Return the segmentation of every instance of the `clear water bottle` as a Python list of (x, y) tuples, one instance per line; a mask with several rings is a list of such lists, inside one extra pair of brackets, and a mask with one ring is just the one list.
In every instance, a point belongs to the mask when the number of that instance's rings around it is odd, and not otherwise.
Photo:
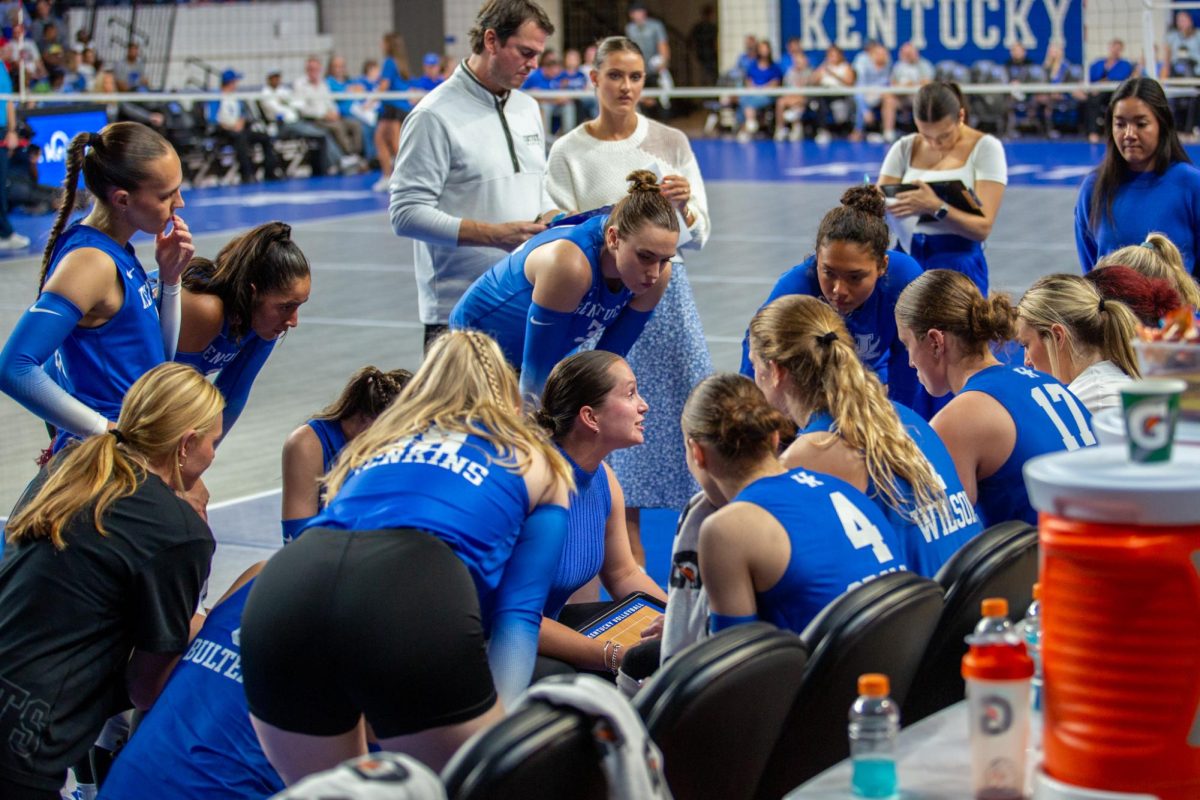
[(987, 598), (981, 603), (982, 617), (971, 635), (967, 637), (966, 642), (971, 645), (1007, 644), (1018, 644), (1021, 640), (1008, 617), (1009, 609), (1007, 599), (1003, 598)]
[(1033, 659), (1035, 670), (1031, 686), (1031, 703), (1034, 711), (1040, 711), (1042, 707), (1043, 673), (1041, 654), (1042, 634), (1040, 596), (1040, 583), (1035, 583), (1033, 587), (1033, 600), (1029, 606), (1022, 624), (1022, 635), (1025, 642), (1028, 655)]
[(849, 740), (852, 763), (851, 789), (854, 797), (875, 798), (889, 798), (899, 793), (896, 766), (896, 741), (900, 724), (899, 706), (889, 697), (889, 680), (887, 675), (872, 673), (860, 676), (858, 682), (859, 697), (852, 705), (849, 714)]

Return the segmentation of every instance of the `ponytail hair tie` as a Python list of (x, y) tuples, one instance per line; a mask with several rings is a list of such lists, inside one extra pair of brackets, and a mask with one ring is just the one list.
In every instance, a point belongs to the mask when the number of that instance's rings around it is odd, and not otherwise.
[(1152, 251), (1156, 251), (1157, 249), (1155, 245), (1148, 240), (1139, 244), (1139, 246), (1148, 249)]
[(118, 444), (127, 444), (127, 439), (123, 433), (117, 428), (113, 428), (107, 432), (116, 440)]
[(829, 347), (837, 338), (836, 332), (830, 331), (822, 335), (816, 337), (819, 343)]
[(94, 132), (90, 132), (88, 138), (87, 143), (89, 147), (96, 148), (102, 143), (102, 138), (101, 134)]
[(1103, 297), (1099, 300), (1098, 307), (1098, 313), (1104, 313), (1106, 310), (1106, 301)]

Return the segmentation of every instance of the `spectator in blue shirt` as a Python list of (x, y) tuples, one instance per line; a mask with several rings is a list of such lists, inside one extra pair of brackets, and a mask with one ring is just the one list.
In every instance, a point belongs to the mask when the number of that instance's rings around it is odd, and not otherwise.
[[(375, 144), (382, 175), (372, 188), (378, 191), (386, 191), (398, 149), (401, 124), (404, 118), (412, 109), (412, 104), (406, 100), (385, 100), (380, 110), (375, 135)], [(409, 77), (406, 45), (402, 35), (392, 32), (384, 35), (382, 43), (385, 58), (382, 62), (379, 91), (403, 91), (409, 88)]]
[[(1123, 58), (1124, 41), (1115, 37), (1109, 43), (1107, 56), (1092, 63), (1089, 69), (1089, 83), (1108, 82), (1121, 82), (1132, 76), (1134, 68), (1132, 63)], [(1101, 142), (1101, 132), (1103, 125), (1102, 116), (1111, 98), (1111, 92), (1089, 94), (1085, 112), (1085, 122), (1088, 132), (1088, 141), (1094, 144)]]
[[(751, 88), (779, 87), (784, 77), (779, 65), (775, 62), (770, 42), (760, 39), (756, 45), (756, 59), (748, 66), (745, 78), (745, 86)], [(747, 141), (759, 130), (758, 113), (774, 104), (774, 98), (767, 96), (743, 96), (740, 100), (741, 106), (745, 114), (745, 124), (738, 137), (740, 141)]]
[[(856, 77), (856, 86), (877, 89), (891, 86), (891, 60), (889, 51), (878, 41), (870, 41), (854, 59), (853, 66)], [(891, 97), (878, 91), (858, 92), (855, 97), (855, 126), (851, 136), (851, 141), (861, 141), (864, 137), (866, 126), (881, 121), (881, 107), (885, 97)], [(891, 134), (894, 139), (894, 129)]]
[(442, 57), (436, 53), (430, 52), (425, 54), (422, 61), (422, 75), (411, 83), (413, 88), (430, 91), (442, 83), (445, 79), (443, 72)]
[[(541, 57), (538, 68), (532, 71), (521, 88), (525, 90), (538, 90), (545, 91), (562, 88), (562, 64), (556, 52), (548, 48)], [(572, 107), (569, 115), (566, 110), (572, 105), (568, 99), (559, 97), (539, 97), (538, 101), (543, 113), (545, 128), (548, 137), (563, 133), (574, 127), (575, 120)]]

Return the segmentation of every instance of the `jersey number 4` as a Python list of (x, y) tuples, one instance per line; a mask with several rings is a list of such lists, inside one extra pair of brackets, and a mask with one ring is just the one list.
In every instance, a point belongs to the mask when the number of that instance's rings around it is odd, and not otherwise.
[(870, 548), (880, 564), (893, 560), (893, 553), (884, 541), (879, 529), (874, 525), (860, 508), (840, 492), (834, 491), (829, 496), (847, 537), (855, 549)]
[[(1045, 412), (1060, 435), (1066, 450), (1072, 451), (1084, 446), (1096, 445), (1097, 441), (1084, 417), (1077, 400), (1066, 387), (1058, 384), (1046, 384), (1031, 389), (1031, 397)], [(1069, 411), (1077, 433), (1073, 433), (1055, 407), (1055, 403), (1065, 406)]]

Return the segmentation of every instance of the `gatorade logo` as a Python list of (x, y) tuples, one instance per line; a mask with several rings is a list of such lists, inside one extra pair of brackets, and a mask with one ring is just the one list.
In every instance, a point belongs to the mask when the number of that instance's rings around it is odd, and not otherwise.
[(998, 736), (1008, 731), (1012, 723), (1012, 708), (1008, 701), (1003, 697), (992, 695), (984, 698), (982, 716), (979, 727), (986, 736)]
[(1140, 449), (1148, 451), (1157, 450), (1168, 445), (1169, 426), (1165, 424), (1169, 414), (1168, 399), (1164, 397), (1149, 397), (1140, 401), (1127, 412), (1128, 434), (1133, 444)]

